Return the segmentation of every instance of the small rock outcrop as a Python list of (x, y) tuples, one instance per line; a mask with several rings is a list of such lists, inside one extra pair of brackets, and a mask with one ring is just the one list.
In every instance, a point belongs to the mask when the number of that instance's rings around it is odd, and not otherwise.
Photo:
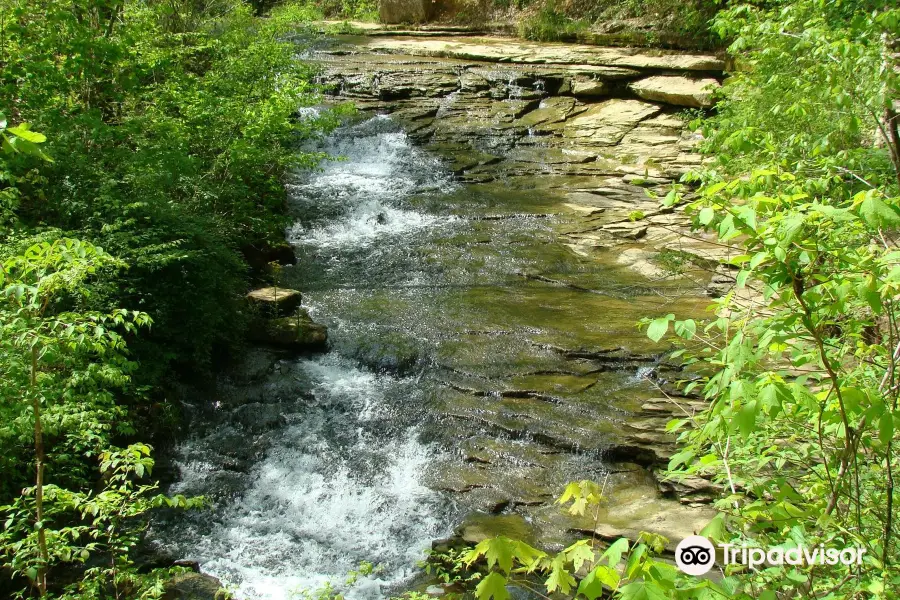
[(297, 352), (320, 352), (327, 349), (327, 327), (314, 322), (305, 309), (299, 308), (294, 315), (258, 321), (250, 330), (250, 340), (263, 344)]
[(292, 314), (300, 307), (302, 300), (302, 295), (299, 291), (287, 288), (273, 287), (266, 287), (251, 291), (247, 294), (247, 298), (250, 303), (258, 308), (261, 314), (267, 316), (286, 316)]
[(571, 82), (571, 92), (573, 96), (593, 97), (598, 96), (602, 96), (608, 94), (610, 89), (608, 84), (602, 80), (592, 79), (573, 79)]
[(640, 98), (650, 101), (667, 103), (673, 105), (697, 108), (708, 108), (713, 105), (712, 92), (720, 86), (717, 80), (710, 78), (697, 79), (680, 76), (652, 76), (630, 84), (629, 89)]
[(163, 600), (227, 600), (232, 597), (217, 578), (201, 573), (190, 572), (180, 574), (175, 576), (165, 584), (165, 592), (162, 596)]

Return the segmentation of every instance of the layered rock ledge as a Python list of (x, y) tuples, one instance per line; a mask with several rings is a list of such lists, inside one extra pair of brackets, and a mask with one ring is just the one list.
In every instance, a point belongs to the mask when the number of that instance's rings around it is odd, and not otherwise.
[[(561, 249), (630, 285), (651, 290), (641, 301), (654, 311), (653, 293), (668, 312), (674, 302), (690, 314), (701, 315), (705, 293), (718, 294), (727, 283), (729, 249), (687, 232), (690, 218), (679, 210), (662, 210), (658, 200), (683, 174), (702, 165), (698, 135), (687, 130), (684, 108), (709, 108), (725, 66), (716, 56), (630, 49), (524, 42), (500, 38), (447, 35), (447, 31), (413, 35), (347, 36), (314, 55), (335, 101), (352, 100), (364, 111), (388, 114), (417, 142), (444, 159), (447, 168), (472, 190), (502, 187), (515, 197), (510, 204), (477, 219), (546, 218)], [(628, 323), (628, 350), (610, 346), (610, 330), (626, 327), (615, 320), (634, 318), (630, 301), (596, 290), (585, 273), (521, 272), (520, 277), (553, 291), (554, 309), (596, 314), (605, 326), (561, 325), (544, 311), (525, 318), (538, 331), (554, 331), (534, 338), (535, 353), (554, 368), (521, 372), (485, 360), (507, 332), (498, 327), (470, 332), (482, 352), (476, 356), (450, 350), (436, 359), (440, 375), (435, 407), (441, 435), (457, 443), (458, 455), (430, 474), (429, 485), (453, 495), (475, 512), (475, 521), (461, 525), (455, 542), (470, 543), (491, 532), (528, 533), (545, 545), (561, 545), (587, 532), (605, 539), (653, 531), (676, 541), (702, 527), (715, 514), (707, 505), (718, 491), (707, 480), (663, 481), (657, 472), (674, 452), (674, 436), (665, 432), (665, 422), (703, 406), (696, 398), (680, 398), (666, 381), (679, 377), (677, 367), (660, 363), (660, 347), (637, 339), (633, 320)], [(566, 478), (606, 477), (609, 505), (591, 522), (568, 515), (553, 503)], [(599, 394), (614, 379), (606, 375), (626, 369), (655, 373), (666, 396)], [(599, 464), (607, 465), (607, 473), (588, 472)]]

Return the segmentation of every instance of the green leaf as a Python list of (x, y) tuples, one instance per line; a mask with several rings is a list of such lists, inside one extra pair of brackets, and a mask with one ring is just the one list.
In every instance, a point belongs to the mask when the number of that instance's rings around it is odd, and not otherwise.
[(489, 600), (492, 598), (495, 600), (508, 600), (510, 596), (506, 588), (507, 582), (506, 578), (498, 572), (491, 572), (476, 586), (475, 595), (478, 600)]
[(614, 567), (620, 562), (623, 554), (629, 550), (629, 540), (626, 538), (620, 538), (611, 544), (604, 552), (601, 556), (601, 561), (604, 557), (607, 561), (609, 566)]
[(655, 582), (643, 580), (639, 580), (628, 584), (619, 589), (619, 598), (622, 600), (670, 600), (665, 590)]
[(719, 513), (698, 533), (700, 535), (716, 541), (721, 541), (724, 539), (726, 531), (725, 532), (724, 514)]
[(548, 592), (554, 592), (559, 591), (564, 594), (569, 594), (576, 581), (570, 572), (566, 569), (562, 555), (558, 555), (551, 563), (551, 572), (545, 583)]
[(617, 589), (620, 579), (618, 573), (613, 569), (606, 565), (598, 565), (581, 581), (578, 587), (577, 594), (585, 596), (589, 600), (594, 600), (604, 594), (604, 586), (613, 589)]
[(648, 327), (647, 331), (647, 335), (653, 342), (659, 342), (664, 337), (668, 330), (669, 322), (674, 319), (674, 315), (670, 315), (653, 320)]
[(484, 540), (477, 545), (475, 549), (476, 552), (485, 556), (489, 568), (493, 568), (496, 563), (504, 573), (509, 573), (513, 567), (514, 546), (514, 542), (508, 538), (501, 536)]
[(591, 563), (594, 561), (595, 555), (587, 540), (582, 540), (568, 548), (565, 552), (568, 561), (572, 562), (575, 571), (579, 570), (585, 562)]
[(633, 547), (626, 563), (625, 572), (625, 577), (632, 579), (636, 577), (643, 564), (642, 560), (647, 551), (647, 545), (640, 543)]
[(886, 445), (893, 437), (894, 427), (892, 412), (887, 411), (881, 415), (879, 422), (879, 438), (882, 443)]
[(758, 405), (756, 401), (750, 401), (743, 405), (738, 412), (736, 416), (736, 421), (741, 434), (746, 440), (754, 430), (756, 425), (756, 418)]
[(715, 215), (714, 209), (710, 207), (705, 207), (699, 212), (698, 216), (698, 220), (701, 224), (705, 226), (712, 222)]
[(676, 335), (684, 339), (689, 340), (695, 335), (697, 327), (695, 321), (691, 319), (683, 321), (675, 321), (674, 328)]
[(873, 194), (867, 194), (868, 197), (860, 203), (859, 208), (860, 215), (869, 226), (876, 229), (881, 228), (892, 228), (900, 225), (900, 215), (897, 214), (896, 210), (877, 197)]
[(6, 131), (13, 134), (26, 141), (35, 144), (39, 144), (46, 141), (46, 136), (44, 135), (30, 130), (27, 123), (24, 123), (18, 126), (7, 128)]
[(866, 302), (872, 309), (875, 314), (881, 314), (883, 311), (883, 305), (881, 296), (875, 288), (867, 282), (863, 282), (858, 285), (857, 290), (860, 298)]

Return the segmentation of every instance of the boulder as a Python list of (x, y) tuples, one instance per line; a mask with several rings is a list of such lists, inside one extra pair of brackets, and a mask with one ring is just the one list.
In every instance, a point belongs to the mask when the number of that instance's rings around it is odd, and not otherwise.
[(327, 350), (327, 328), (323, 325), (314, 322), (309, 316), (307, 310), (300, 308), (296, 315), (267, 320), (260, 320), (250, 329), (250, 339), (256, 342), (297, 352), (319, 352)]
[[(631, 48), (605, 48), (584, 44), (552, 44), (519, 40), (495, 36), (466, 37), (447, 35), (420, 37), (397, 35), (369, 36), (365, 43), (367, 51), (415, 56), (438, 57), (518, 64), (543, 65), (562, 65), (576, 67), (579, 72), (618, 73), (625, 69), (695, 71), (722, 73), (726, 63), (714, 56), (667, 52), (651, 49), (642, 50)], [(428, 16), (430, 3), (426, 0), (381, 0), (381, 19), (389, 18), (413, 21), (421, 14)], [(616, 70), (595, 69), (595, 67), (608, 67)]]
[(571, 82), (571, 92), (573, 96), (586, 97), (593, 97), (605, 95), (609, 93), (609, 87), (607, 83), (603, 81), (592, 79), (573, 79)]
[(164, 584), (165, 590), (162, 600), (226, 600), (232, 597), (217, 578), (205, 574), (192, 572), (177, 575)]
[(724, 487), (704, 478), (695, 476), (684, 476), (676, 479), (663, 480), (658, 483), (659, 491), (668, 497), (674, 497), (684, 504), (707, 504), (712, 503), (724, 493)]
[(653, 262), (654, 253), (648, 250), (641, 248), (628, 248), (620, 252), (615, 262), (626, 266), (631, 270), (651, 280), (659, 280), (666, 277), (670, 274)]
[(686, 537), (697, 534), (717, 515), (716, 511), (705, 507), (691, 507), (672, 501), (651, 497), (640, 498), (628, 503), (615, 505), (615, 511), (609, 512), (592, 527), (575, 527), (571, 529), (583, 535), (590, 535), (604, 541), (611, 542), (624, 537), (635, 543), (644, 531), (660, 535), (668, 539), (664, 549), (670, 553), (674, 553), (677, 544)]
[(629, 89), (639, 97), (645, 100), (667, 103), (673, 105), (697, 108), (707, 108), (713, 106), (712, 91), (721, 85), (713, 78), (702, 78), (698, 79), (681, 76), (652, 76), (630, 84)]
[(603, 230), (617, 237), (626, 239), (635, 240), (642, 238), (647, 234), (648, 227), (646, 223), (639, 222), (623, 222), (611, 223), (603, 226)]
[(561, 97), (554, 97), (543, 100), (538, 107), (538, 108), (526, 114), (515, 123), (525, 127), (533, 127), (537, 125), (557, 123), (565, 120), (573, 110), (575, 106), (575, 100), (571, 98)]
[(379, 17), (381, 22), (388, 24), (411, 23), (422, 23), (427, 21), (429, 17), (432, 2), (429, 0), (380, 0), (379, 5)]
[(247, 295), (247, 299), (253, 305), (259, 308), (261, 314), (268, 316), (285, 316), (293, 314), (300, 306), (302, 301), (302, 295), (299, 291), (287, 288), (273, 287), (266, 287), (251, 291)]
[(501, 535), (514, 539), (529, 542), (533, 542), (534, 533), (533, 528), (523, 517), (517, 514), (497, 515), (487, 515), (474, 513), (469, 515), (464, 522), (456, 530), (456, 536), (468, 544), (474, 545), (491, 538)]

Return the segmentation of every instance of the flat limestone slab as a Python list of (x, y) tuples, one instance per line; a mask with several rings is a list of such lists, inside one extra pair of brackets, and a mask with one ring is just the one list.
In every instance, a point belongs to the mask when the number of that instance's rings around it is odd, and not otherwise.
[(616, 144), (641, 121), (657, 114), (661, 109), (658, 105), (647, 103), (640, 100), (624, 99), (612, 99), (592, 106), (586, 111), (572, 119), (567, 120), (564, 125), (563, 136), (570, 138), (578, 138), (589, 144), (607, 145), (611, 146)]
[(246, 297), (251, 303), (256, 305), (267, 315), (271, 315), (282, 316), (291, 314), (301, 305), (302, 299), (302, 295), (299, 291), (287, 288), (266, 287), (250, 291)]
[(494, 62), (532, 64), (573, 64), (603, 67), (620, 67), (640, 69), (662, 69), (686, 71), (721, 72), (724, 68), (724, 62), (712, 55), (687, 54), (626, 48), (610, 48), (579, 44), (558, 44), (523, 41), (497, 37), (440, 37), (416, 38), (397, 36), (368, 37), (364, 36), (349, 36), (344, 40), (363, 50), (417, 56), (430, 56)]
[(652, 76), (630, 84), (629, 89), (639, 97), (646, 100), (681, 106), (697, 108), (707, 108), (713, 105), (711, 94), (721, 85), (713, 78), (702, 78), (698, 79), (680, 76)]

